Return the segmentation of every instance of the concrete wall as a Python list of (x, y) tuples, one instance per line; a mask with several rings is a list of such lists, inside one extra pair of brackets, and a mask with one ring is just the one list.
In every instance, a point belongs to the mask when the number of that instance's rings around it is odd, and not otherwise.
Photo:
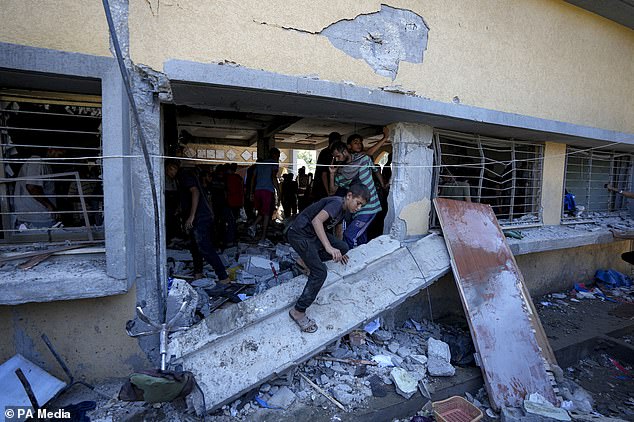
[[(631, 275), (632, 266), (620, 260), (620, 254), (632, 250), (631, 241), (620, 241), (609, 244), (595, 245), (538, 253), (519, 255), (515, 257), (534, 302), (537, 297), (550, 293), (567, 291), (572, 288), (574, 283), (580, 282), (587, 283), (593, 283), (595, 271), (599, 269), (615, 269), (627, 275)], [(446, 319), (451, 320), (464, 318), (464, 312), (453, 275), (451, 273), (437, 280), (432, 286), (409, 299), (396, 309), (386, 312), (383, 316), (388, 325), (399, 327), (405, 320), (412, 318), (416, 320), (427, 319)]]
[(103, 56), (110, 56), (107, 24), (101, 1), (97, 0), (84, 1), (62, 0), (2, 0), (0, 18), (0, 42), (9, 43)]
[(633, 249), (630, 241), (619, 241), (608, 244), (583, 246), (575, 248), (516, 256), (516, 260), (523, 274), (528, 288), (532, 296), (536, 296), (567, 289), (577, 282), (592, 282), (597, 269), (615, 269), (629, 275), (633, 267), (621, 260), (620, 255)]
[(542, 174), (542, 193), (541, 197), (542, 215), (542, 220), (545, 225), (556, 225), (560, 224), (562, 214), (563, 200), (563, 189), (566, 159), (566, 144), (546, 143), (544, 150), (544, 156)]
[(65, 375), (40, 337), (44, 333), (48, 336), (55, 348), (76, 378), (92, 382), (109, 378), (127, 376), (131, 371), (149, 367), (147, 361), (136, 340), (128, 337), (125, 331), (125, 324), (133, 315), (136, 299), (136, 293), (134, 289), (124, 295), (93, 299), (12, 306), (0, 306), (0, 330), (5, 338), (0, 343), (0, 364), (18, 352), (54, 375), (66, 381)]
[[(396, 0), (389, 3), (390, 7), (407, 9), (422, 17), (429, 29), (428, 40), (421, 63), (400, 61), (395, 79), (377, 74), (369, 63), (337, 48), (330, 42), (338, 35), (356, 35), (365, 29), (356, 18), (363, 14), (373, 14), (387, 29), (394, 21), (377, 0), (331, 2), (322, 1), (218, 2), (211, 3), (188, 0), (167, 3), (156, 0), (130, 2), (130, 48), (133, 61), (161, 70), (166, 59), (180, 59), (201, 62), (228, 62), (251, 68), (292, 75), (315, 75), (322, 79), (334, 81), (350, 81), (358, 85), (373, 87), (399, 84), (421, 96), (448, 103), (454, 101), (474, 106), (626, 132), (634, 132), (634, 105), (630, 100), (634, 95), (634, 31), (559, 0), (508, 1), (494, 0), (467, 2)], [(330, 26), (343, 20), (352, 20), (346, 27)], [(388, 38), (390, 30), (386, 30), (376, 36)], [(397, 49), (411, 46), (397, 41)]]

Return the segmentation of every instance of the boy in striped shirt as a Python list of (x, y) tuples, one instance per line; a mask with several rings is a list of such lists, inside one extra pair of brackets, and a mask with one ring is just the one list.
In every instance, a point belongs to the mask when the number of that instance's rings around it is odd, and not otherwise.
[(372, 173), (376, 171), (373, 161), (367, 154), (360, 152), (351, 154), (343, 142), (337, 142), (331, 146), (331, 150), (334, 160), (345, 165), (337, 167), (335, 166), (330, 166), (330, 190), (336, 194), (340, 194), (340, 192), (346, 192), (348, 187), (355, 183), (359, 183), (367, 187), (370, 193), (370, 199), (359, 211), (355, 213), (351, 222), (346, 225), (343, 235), (344, 239), (351, 249), (367, 242), (367, 229), (373, 220), (382, 209), (375, 187)]

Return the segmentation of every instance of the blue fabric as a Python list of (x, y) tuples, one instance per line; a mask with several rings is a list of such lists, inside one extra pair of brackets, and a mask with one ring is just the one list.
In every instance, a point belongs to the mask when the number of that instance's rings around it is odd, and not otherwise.
[(623, 274), (615, 270), (598, 270), (595, 274), (595, 278), (600, 281), (613, 288), (616, 287), (628, 287), (632, 286), (632, 279), (626, 275)]
[(367, 234), (367, 230), (370, 224), (377, 214), (373, 214), (369, 215), (356, 213), (351, 222), (347, 224), (343, 235), (344, 239), (350, 248), (353, 248), (360, 245), (368, 243)]
[(564, 210), (566, 211), (570, 211), (574, 212), (576, 210), (576, 206), (575, 195), (571, 193), (566, 193), (564, 199)]
[(257, 164), (254, 174), (255, 180), (255, 190), (266, 190), (272, 192), (276, 191), (275, 190), (272, 178), (272, 174), (273, 172), (277, 173), (279, 166), (278, 162), (271, 159), (267, 159), (262, 162)]

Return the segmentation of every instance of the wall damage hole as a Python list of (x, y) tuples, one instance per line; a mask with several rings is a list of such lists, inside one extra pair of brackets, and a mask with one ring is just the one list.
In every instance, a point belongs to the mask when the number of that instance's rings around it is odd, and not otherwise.
[(414, 63), (422, 63), (424, 51), (426, 50), (429, 29), (422, 17), (411, 11), (382, 5), (380, 11), (368, 14), (360, 15), (351, 20), (345, 20), (337, 22), (325, 28), (320, 34), (327, 37), (334, 46), (352, 57), (366, 61), (377, 74), (395, 79), (397, 75), (400, 61), (406, 61)]

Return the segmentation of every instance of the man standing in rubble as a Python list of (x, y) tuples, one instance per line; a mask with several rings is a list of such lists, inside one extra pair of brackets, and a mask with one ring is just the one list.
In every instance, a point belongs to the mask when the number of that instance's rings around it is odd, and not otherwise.
[[(213, 268), (218, 279), (221, 284), (226, 284), (230, 283), (229, 278), (224, 266), (217, 253), (212, 241), (211, 236), (213, 225), (213, 211), (205, 195), (200, 182), (196, 168), (180, 168), (179, 175), (179, 184), (181, 195), (181, 205), (183, 218), (185, 218), (184, 227), (191, 235), (191, 239), (195, 244), (200, 254)], [(203, 269), (198, 267), (195, 271), (201, 270)], [(195, 248), (192, 254), (195, 255)], [(197, 258), (193, 256), (195, 262)]]
[(290, 317), (295, 321), (303, 332), (314, 333), (318, 328), (316, 322), (306, 316), (306, 310), (313, 303), (327, 276), (327, 268), (322, 261), (330, 259), (344, 264), (348, 263), (348, 245), (329, 233), (330, 229), (340, 223), (346, 213), (356, 213), (369, 199), (370, 193), (366, 187), (360, 184), (350, 186), (345, 196), (341, 197), (336, 196), (324, 198), (312, 204), (299, 214), (289, 228), (287, 235), (288, 240), (292, 247), (299, 255), (310, 272), (304, 290), (294, 306), (289, 312)]
[(269, 158), (256, 165), (250, 187), (255, 207), (258, 213), (257, 217), (252, 226), (248, 227), (248, 232), (251, 237), (255, 237), (258, 224), (262, 222), (262, 233), (260, 241), (265, 241), (268, 227), (275, 206), (275, 192), (280, 192), (279, 183), (277, 177), (279, 166), (280, 150), (276, 148), (271, 148), (269, 152)]

